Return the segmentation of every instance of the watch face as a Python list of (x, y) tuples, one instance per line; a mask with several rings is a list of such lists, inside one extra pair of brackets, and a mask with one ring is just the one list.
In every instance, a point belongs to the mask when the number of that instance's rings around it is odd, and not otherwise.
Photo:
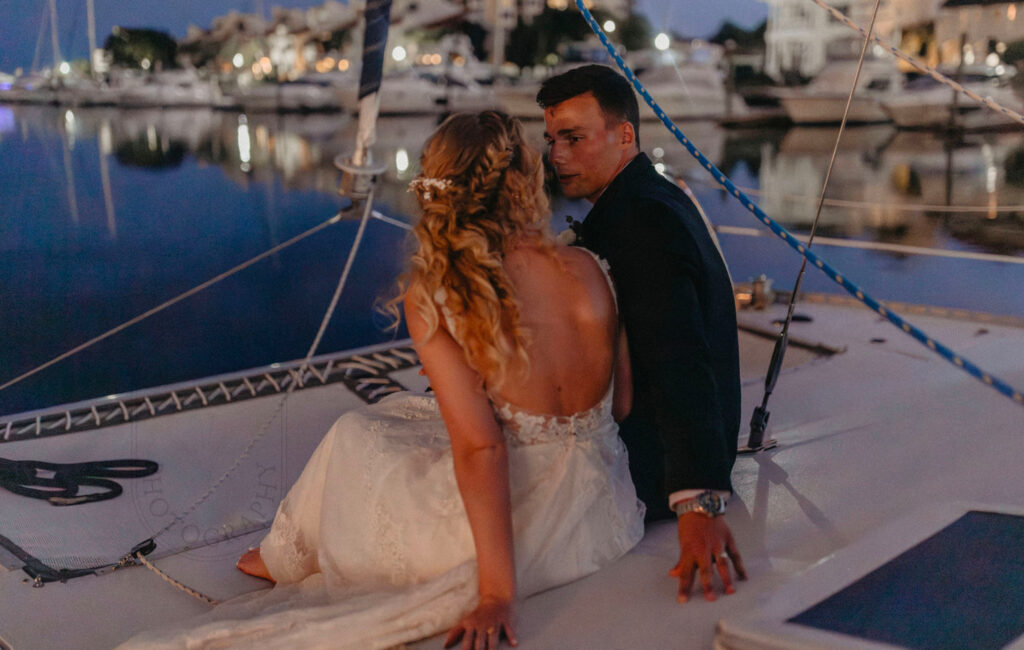
[(698, 495), (698, 504), (701, 506), (702, 510), (709, 514), (718, 514), (721, 510), (721, 499), (715, 492), (706, 492)]

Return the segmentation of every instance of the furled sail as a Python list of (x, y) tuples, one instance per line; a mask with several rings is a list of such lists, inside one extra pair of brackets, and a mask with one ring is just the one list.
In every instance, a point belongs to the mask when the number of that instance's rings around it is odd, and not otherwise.
[(375, 124), (379, 109), (379, 95), (392, 0), (367, 0), (364, 13), (365, 28), (359, 91), (359, 119), (355, 151), (352, 157), (352, 163), (358, 166), (369, 165), (368, 151), (375, 139)]

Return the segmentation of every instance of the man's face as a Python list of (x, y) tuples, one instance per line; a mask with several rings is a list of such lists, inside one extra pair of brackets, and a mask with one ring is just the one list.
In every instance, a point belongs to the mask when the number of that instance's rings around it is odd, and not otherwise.
[(545, 109), (545, 139), (548, 145), (548, 157), (556, 172), (564, 194), (570, 198), (585, 198), (593, 203), (608, 185), (636, 153), (633, 127), (626, 121), (609, 125), (593, 93), (587, 92)]

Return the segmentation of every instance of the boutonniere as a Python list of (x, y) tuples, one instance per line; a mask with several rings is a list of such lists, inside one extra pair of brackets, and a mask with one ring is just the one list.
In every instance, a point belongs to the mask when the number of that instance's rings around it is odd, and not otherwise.
[(570, 225), (567, 229), (561, 232), (557, 237), (558, 242), (565, 245), (583, 246), (583, 235), (582, 231), (583, 223), (575, 220), (570, 216), (566, 214), (566, 222)]

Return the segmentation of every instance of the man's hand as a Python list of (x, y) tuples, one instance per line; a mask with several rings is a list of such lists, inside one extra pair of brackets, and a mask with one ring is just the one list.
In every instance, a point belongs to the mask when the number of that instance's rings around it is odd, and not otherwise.
[(698, 512), (688, 512), (678, 517), (678, 533), (680, 545), (680, 559), (668, 575), (679, 578), (678, 601), (683, 604), (688, 600), (693, 583), (695, 570), (699, 574), (705, 597), (709, 601), (715, 601), (717, 597), (712, 588), (712, 564), (717, 568), (725, 594), (734, 593), (728, 561), (732, 561), (737, 577), (741, 580), (746, 580), (746, 574), (741, 557), (730, 530), (723, 517), (711, 517)]

